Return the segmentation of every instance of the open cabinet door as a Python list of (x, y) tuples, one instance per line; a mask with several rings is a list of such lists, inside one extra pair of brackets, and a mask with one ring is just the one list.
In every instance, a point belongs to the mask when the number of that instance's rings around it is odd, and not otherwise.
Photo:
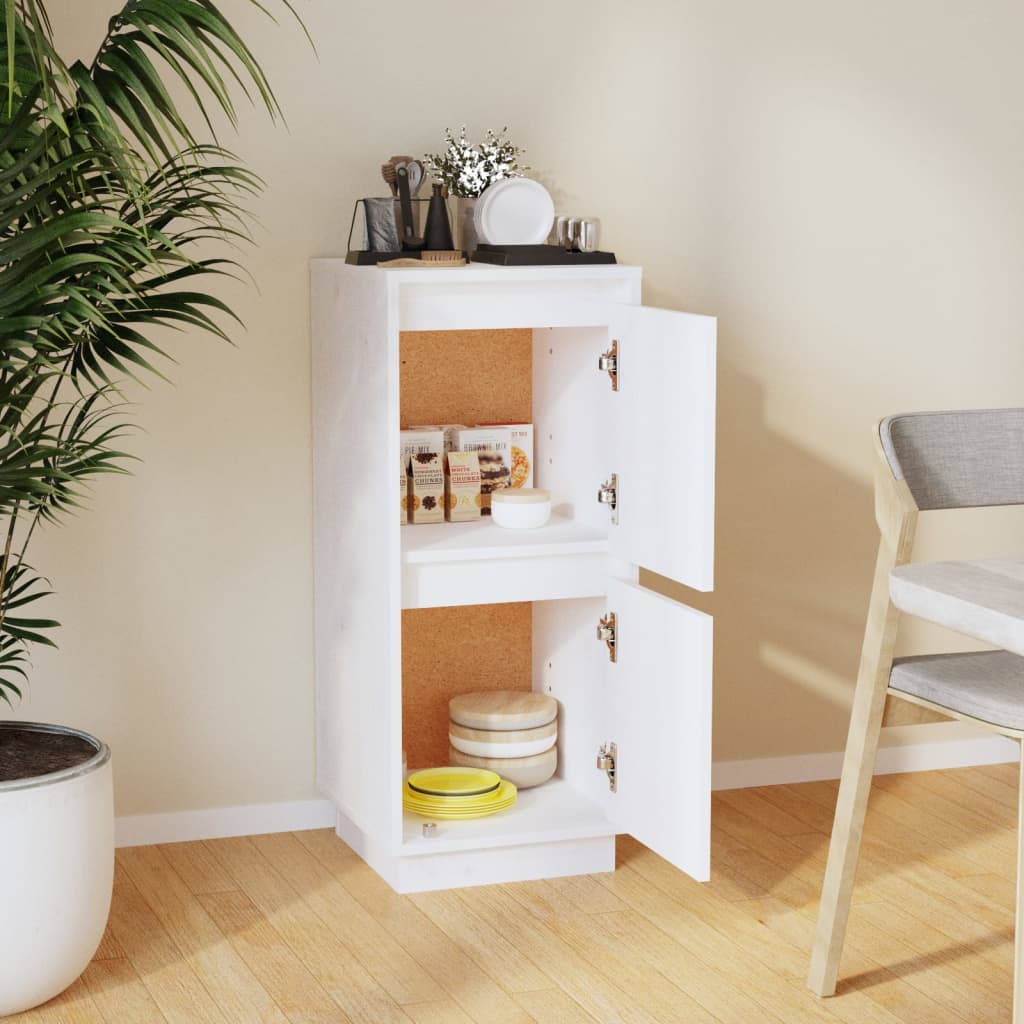
[(716, 319), (640, 306), (620, 306), (611, 320), (610, 337), (618, 342), (618, 388), (615, 397), (613, 456), (608, 471), (617, 475), (617, 525), (610, 530), (612, 552), (620, 558), (701, 591), (713, 589), (715, 405), (716, 395)]
[(611, 580), (608, 593), (608, 610), (616, 615), (616, 662), (608, 664), (607, 709), (607, 742), (616, 744), (616, 792), (608, 792), (609, 817), (620, 831), (628, 833), (700, 882), (710, 878), (711, 681), (712, 673), (712, 617), (628, 582)]

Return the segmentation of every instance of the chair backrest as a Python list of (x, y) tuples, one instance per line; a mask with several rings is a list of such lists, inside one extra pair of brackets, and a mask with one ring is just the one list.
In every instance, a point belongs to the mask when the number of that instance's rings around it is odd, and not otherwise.
[(887, 417), (880, 425), (881, 442), (894, 477), (905, 480), (919, 508), (925, 510), (1024, 504), (1024, 408), (1006, 409), (949, 411), (902, 414)]

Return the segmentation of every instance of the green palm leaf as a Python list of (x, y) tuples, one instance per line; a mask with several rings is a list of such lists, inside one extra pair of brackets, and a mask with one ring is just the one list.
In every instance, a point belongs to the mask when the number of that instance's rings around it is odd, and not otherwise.
[[(92, 62), (65, 63), (54, 46), (44, 0), (1, 0), (6, 73), (0, 76), (0, 515), (8, 525), (0, 543), (0, 698), (8, 702), (20, 695), (32, 644), (50, 644), (55, 622), (28, 611), (50, 591), (24, 560), (37, 523), (57, 523), (87, 502), (90, 484), (101, 474), (126, 472), (132, 456), (121, 447), (134, 427), (119, 388), (122, 380), (161, 376), (172, 355), (153, 340), (155, 330), (200, 331), (228, 341), (227, 325), (238, 322), (229, 307), (203, 287), (212, 279), (241, 272), (231, 256), (209, 254), (210, 243), (235, 248), (249, 240), (246, 205), (263, 187), (259, 179), (216, 141), (217, 114), (236, 124), (235, 93), (240, 93), (278, 120), (282, 111), (252, 51), (212, 0), (128, 0), (112, 20)], [(194, 128), (175, 103), (172, 82), (182, 86), (200, 114), (203, 130)], [(276, 1), (294, 16), (289, 0)]]

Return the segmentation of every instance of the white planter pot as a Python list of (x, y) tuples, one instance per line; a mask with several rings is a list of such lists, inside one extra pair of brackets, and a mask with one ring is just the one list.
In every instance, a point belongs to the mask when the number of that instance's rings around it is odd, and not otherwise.
[(0, 722), (0, 746), (4, 741), (4, 730), (15, 729), (73, 735), (93, 745), (97, 754), (77, 767), (0, 784), (0, 1017), (34, 1007), (56, 996), (73, 982), (87, 966), (102, 939), (110, 908), (114, 861), (114, 824), (111, 756), (109, 748), (89, 735), (60, 727), (32, 723)]

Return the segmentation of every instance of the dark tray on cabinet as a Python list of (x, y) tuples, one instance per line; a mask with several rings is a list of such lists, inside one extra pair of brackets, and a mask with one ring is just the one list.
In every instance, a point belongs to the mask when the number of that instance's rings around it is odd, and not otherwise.
[(557, 245), (495, 245), (482, 243), (471, 255), (472, 262), (509, 266), (541, 266), (550, 265), (581, 266), (607, 264), (617, 263), (614, 253), (597, 251), (587, 253), (568, 251)]

